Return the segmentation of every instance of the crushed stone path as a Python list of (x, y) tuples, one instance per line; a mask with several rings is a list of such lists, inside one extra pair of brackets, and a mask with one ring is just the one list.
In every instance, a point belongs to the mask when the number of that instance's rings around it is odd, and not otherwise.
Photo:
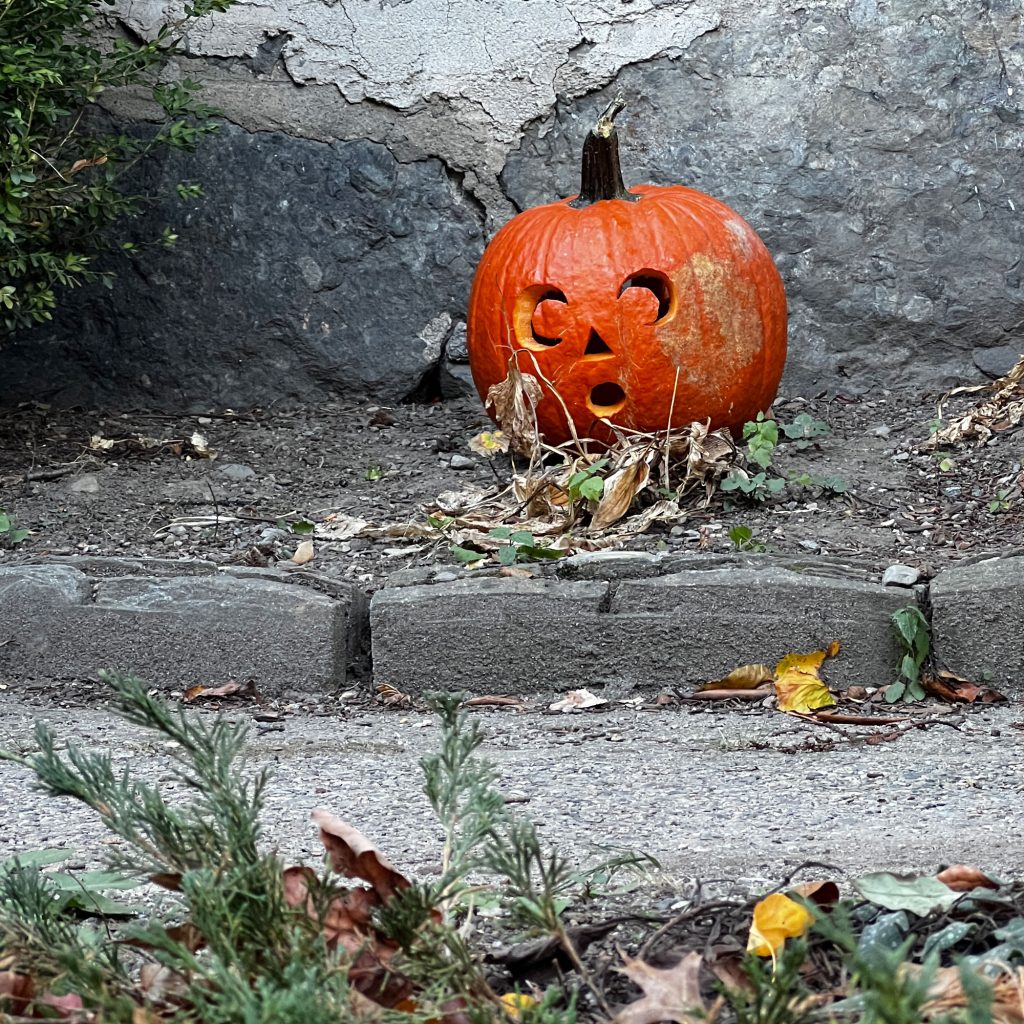
[[(837, 734), (764, 709), (672, 708), (653, 713), (624, 706), (570, 716), (492, 709), (476, 712), (488, 737), (483, 753), (500, 769), (502, 790), (539, 824), (543, 838), (584, 863), (600, 848), (630, 848), (658, 858), (669, 879), (714, 878), (772, 882), (806, 859), (828, 862), (842, 872), (933, 870), (939, 864), (969, 861), (1005, 878), (1019, 873), (1024, 841), (1024, 711), (1011, 704), (944, 713), (939, 723), (875, 745), (841, 741)], [(429, 712), (346, 706), (337, 701), (328, 714), (295, 713), (265, 732), (254, 727), (249, 762), (273, 768), (265, 816), (267, 840), (289, 858), (317, 862), (321, 852), (308, 814), (323, 805), (359, 827), (403, 870), (422, 877), (437, 869), (442, 834), (422, 793), (419, 759), (436, 748), (439, 730)], [(33, 750), (32, 720), (43, 717), (63, 739), (109, 751), (116, 768), (126, 763), (139, 777), (175, 789), (163, 742), (98, 707), (65, 707), (11, 689), (0, 693), (0, 747), (25, 752)], [(89, 812), (70, 801), (48, 801), (33, 787), (28, 771), (0, 762), (0, 801), (5, 827), (0, 834), (0, 857), (41, 846), (66, 845), (90, 862), (100, 857), (110, 841)], [(248, 718), (251, 707), (228, 713)]]

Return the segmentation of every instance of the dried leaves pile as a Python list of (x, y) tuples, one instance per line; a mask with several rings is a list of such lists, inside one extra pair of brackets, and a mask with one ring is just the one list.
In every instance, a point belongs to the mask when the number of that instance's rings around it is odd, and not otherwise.
[(1018, 426), (1024, 421), (1024, 354), (1006, 376), (982, 385), (959, 387), (950, 391), (940, 400), (938, 408), (938, 419), (942, 421), (945, 403), (953, 396), (984, 393), (985, 397), (953, 422), (939, 428), (931, 438), (931, 446), (954, 445), (971, 439), (981, 446), (994, 435)]

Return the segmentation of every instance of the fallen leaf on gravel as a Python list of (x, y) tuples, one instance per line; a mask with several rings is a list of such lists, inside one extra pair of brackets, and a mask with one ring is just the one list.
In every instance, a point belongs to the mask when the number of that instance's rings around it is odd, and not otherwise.
[(791, 887), (789, 892), (801, 897), (824, 909), (833, 907), (839, 900), (839, 889), (837, 884), (830, 880), (800, 883)]
[(506, 1013), (512, 1018), (516, 1020), (520, 1019), (523, 1010), (528, 1010), (537, 1005), (537, 1000), (533, 997), (527, 994), (513, 992), (504, 994), (500, 997), (500, 1001)]
[(387, 901), (397, 890), (409, 888), (410, 882), (386, 858), (369, 839), (353, 826), (321, 807), (312, 812), (311, 817), (320, 829), (320, 838), (326, 848), (334, 871), (347, 877), (361, 879), (369, 883), (382, 900)]
[(483, 455), (492, 459), (498, 453), (506, 453), (509, 449), (511, 439), (501, 430), (495, 431), (485, 431), (473, 437), (468, 443), (468, 447), (475, 453)]
[(522, 567), (514, 566), (503, 566), (499, 571), (499, 575), (506, 577), (528, 579), (535, 578), (536, 574), (530, 570)]
[(244, 682), (239, 682), (233, 680), (218, 686), (211, 686), (197, 685), (186, 689), (183, 694), (183, 699), (187, 702), (192, 702), (201, 699), (224, 697), (228, 696), (253, 697), (257, 696), (254, 680), (250, 679)]
[(618, 969), (643, 991), (643, 997), (622, 1009), (613, 1020), (613, 1024), (654, 1024), (667, 1021), (679, 1024), (696, 1024), (707, 1020), (708, 1010), (701, 997), (699, 979), (702, 957), (700, 953), (690, 952), (672, 968), (664, 969), (655, 968), (643, 961), (623, 954), (625, 967)]
[(819, 670), (826, 658), (834, 656), (839, 651), (839, 642), (833, 642), (828, 648), (807, 654), (789, 654), (776, 665), (775, 689), (778, 699), (778, 709), (784, 712), (808, 712), (818, 708), (834, 705), (836, 700), (818, 674)]
[(732, 689), (752, 690), (773, 682), (774, 674), (770, 667), (764, 664), (749, 664), (734, 669), (724, 678), (714, 681), (709, 681), (699, 688), (697, 692)]
[(1008, 700), (1005, 695), (989, 687), (972, 682), (947, 671), (940, 671), (934, 674), (926, 673), (921, 678), (921, 683), (924, 689), (929, 695), (955, 703), (994, 703)]
[(787, 938), (795, 938), (804, 934), (814, 919), (805, 907), (781, 893), (774, 893), (755, 904), (746, 950), (757, 956), (770, 957), (774, 960), (782, 949)]
[(978, 869), (967, 865), (958, 864), (950, 866), (942, 871), (936, 876), (938, 880), (955, 892), (968, 892), (978, 888), (998, 889), (1000, 884)]
[(581, 710), (603, 705), (609, 703), (606, 699), (598, 697), (585, 689), (568, 691), (562, 698), (549, 706), (549, 710), (560, 712), (570, 712), (576, 710)]
[(525, 708), (525, 704), (520, 699), (515, 697), (496, 695), (483, 695), (470, 698), (462, 702), (461, 707), (473, 707), (488, 706), (511, 707), (521, 710)]
[[(975, 965), (974, 971), (979, 977), (979, 983), (990, 987), (992, 1002), (984, 1016), (994, 1024), (1024, 1024), (1024, 967), (1014, 967), (995, 961)], [(973, 1019), (969, 1006), (977, 1011), (978, 1001), (975, 993), (968, 994), (964, 990), (960, 966), (937, 968), (929, 984), (927, 1000), (921, 1009), (921, 1020), (926, 1021)], [(922, 969), (920, 965), (906, 964), (900, 970), (917, 977)]]
[(901, 876), (880, 872), (866, 875), (854, 882), (855, 887), (865, 900), (892, 911), (904, 910), (919, 916), (924, 916), (933, 911), (948, 909), (960, 896), (937, 878), (933, 877)]
[(291, 559), (292, 562), (298, 565), (306, 564), (314, 558), (315, 554), (315, 549), (312, 541), (305, 540), (298, 545)]
[(385, 682), (379, 682), (376, 687), (377, 699), (385, 705), (393, 707), (404, 706), (411, 704), (411, 698), (392, 685)]
[(1024, 354), (1006, 376), (985, 384), (955, 388), (942, 397), (938, 405), (938, 420), (943, 420), (943, 407), (947, 399), (955, 395), (989, 391), (992, 395), (972, 408), (958, 420), (939, 429), (927, 442), (928, 446), (951, 445), (969, 438), (975, 439), (979, 445), (983, 444), (996, 432), (1002, 432), (1024, 422)]

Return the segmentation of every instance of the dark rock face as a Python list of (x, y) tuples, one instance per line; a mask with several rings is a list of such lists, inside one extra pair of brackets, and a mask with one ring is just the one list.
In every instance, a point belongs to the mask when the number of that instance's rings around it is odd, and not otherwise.
[[(505, 190), (520, 207), (578, 190), (578, 139), (617, 89), (631, 98), (622, 123), (624, 172), (628, 183), (686, 184), (727, 202), (761, 233), (783, 276), (790, 304), (790, 351), (784, 387), (808, 391), (899, 382), (938, 387), (960, 373), (975, 377), (971, 350), (1009, 344), (1024, 350), (1024, 293), (1021, 289), (1024, 111), (1006, 73), (994, 16), (1010, 17), (1011, 0), (997, 0), (988, 6), (953, 0), (856, 1), (846, 10), (807, 10), (785, 15), (769, 8), (741, 33), (725, 29), (700, 37), (681, 59), (625, 69), (611, 89), (560, 109), (555, 119), (534, 128), (503, 171)], [(1024, 42), (1018, 27), (1014, 44), (1018, 61)]]
[[(154, 210), (139, 237), (152, 237), (164, 223), (176, 227), (181, 240), (171, 253), (147, 252), (124, 264), (114, 291), (68, 296), (55, 323), (3, 346), (0, 405), (25, 400), (185, 409), (308, 400), (345, 389), (388, 401), (467, 388), (457, 352), (472, 272), (484, 244), (485, 198), (503, 195), (521, 208), (577, 191), (580, 142), (598, 113), (620, 89), (630, 102), (620, 120), (626, 181), (687, 184), (729, 203), (757, 229), (776, 258), (790, 300), (790, 355), (783, 387), (791, 392), (855, 391), (898, 383), (935, 389), (1005, 364), (1024, 347), (1024, 292), (1021, 288), (1024, 187), (1024, 47), (1019, 0), (831, 0), (802, 4), (779, 0), (730, 0), (719, 27), (698, 37), (676, 57), (625, 65), (610, 85), (579, 99), (563, 96), (548, 117), (531, 125), (495, 180), (495, 158), (455, 144), (455, 107), (467, 97), (434, 95), (410, 110), (344, 99), (324, 85), (335, 103), (306, 124), (299, 108), (327, 101), (286, 81), (231, 83), (227, 97), (251, 94), (253, 111), (272, 92), (275, 132), (245, 132), (229, 125), (190, 158), (176, 157), (145, 172), (167, 187), (182, 179), (202, 181), (207, 198)], [(302, 132), (371, 133), (357, 118), (370, 111), (382, 122), (372, 130), (392, 147), (368, 141), (310, 142)], [(404, 161), (415, 122), (419, 147), (439, 157)]]
[(3, 348), (0, 404), (35, 398), (68, 404), (190, 408), (241, 407), (316, 398), (335, 391), (370, 391), (396, 401), (414, 388), (433, 365), (465, 302), (466, 285), (484, 242), (478, 215), (460, 199), (438, 160), (399, 164), (385, 147), (367, 142), (318, 144), (277, 133), (246, 133), (227, 125), (192, 157), (176, 157), (149, 169), (143, 187), (171, 190), (178, 180), (200, 180), (206, 198), (155, 209), (137, 229), (140, 236), (152, 238), (163, 224), (174, 225), (180, 240), (171, 251), (150, 250), (117, 264), (118, 278), (114, 290), (92, 289), (68, 295), (54, 324), (29, 333)]

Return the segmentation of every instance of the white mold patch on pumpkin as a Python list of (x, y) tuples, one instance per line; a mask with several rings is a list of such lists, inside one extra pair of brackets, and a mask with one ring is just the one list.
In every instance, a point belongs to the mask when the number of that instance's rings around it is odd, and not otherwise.
[(724, 221), (724, 226), (737, 243), (742, 257), (748, 259), (754, 255), (754, 247), (751, 228), (743, 221), (735, 217), (730, 217)]

